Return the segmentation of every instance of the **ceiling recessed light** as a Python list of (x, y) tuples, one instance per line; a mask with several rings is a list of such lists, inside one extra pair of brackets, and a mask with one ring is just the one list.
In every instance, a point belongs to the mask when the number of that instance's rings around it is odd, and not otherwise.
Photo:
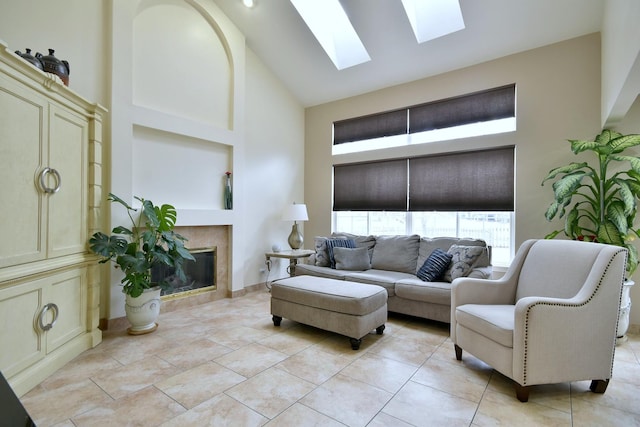
[(338, 0), (290, 0), (307, 25), (338, 70), (350, 67), (367, 61), (371, 59), (363, 44)]
[(246, 7), (251, 8), (255, 5), (254, 0), (242, 0), (243, 3)]
[(405, 11), (412, 27), (418, 43), (422, 43), (463, 29), (465, 28), (461, 10), (459, 0), (402, 0)]

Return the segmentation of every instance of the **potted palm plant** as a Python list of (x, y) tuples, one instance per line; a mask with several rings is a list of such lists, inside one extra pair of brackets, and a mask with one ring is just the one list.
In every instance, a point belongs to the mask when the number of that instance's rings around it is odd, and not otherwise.
[(113, 228), (111, 236), (100, 232), (95, 232), (89, 241), (90, 249), (95, 253), (101, 256), (100, 263), (112, 262), (125, 274), (121, 281), (126, 298), (125, 309), (128, 319), (132, 326), (128, 331), (133, 334), (142, 334), (154, 331), (157, 327), (156, 321), (160, 307), (160, 295), (162, 288), (169, 285), (164, 281), (153, 283), (151, 275), (151, 268), (154, 264), (161, 263), (173, 268), (176, 276), (182, 280), (186, 280), (183, 268), (184, 260), (196, 260), (184, 246), (185, 238), (174, 231), (177, 215), (176, 209), (171, 205), (155, 206), (151, 201), (136, 197), (142, 204), (140, 214), (136, 215), (138, 210), (110, 192), (108, 200), (121, 205), (125, 208), (131, 223), (130, 228), (119, 226)]
[[(572, 153), (592, 152), (596, 158), (596, 163), (592, 165), (588, 162), (574, 162), (552, 169), (542, 182), (553, 181), (554, 200), (545, 212), (546, 219), (550, 221), (556, 218), (565, 218), (564, 227), (548, 234), (545, 238), (553, 238), (562, 233), (572, 239), (597, 242), (620, 246), (628, 249), (627, 272), (629, 278), (638, 266), (638, 251), (632, 242), (640, 235), (640, 229), (634, 227), (640, 194), (640, 157), (624, 153), (634, 147), (640, 145), (640, 135), (636, 134), (623, 135), (618, 132), (605, 129), (593, 141), (581, 140), (569, 140)], [(621, 324), (628, 326), (628, 318), (630, 306), (629, 290), (633, 282), (629, 280), (624, 289), (622, 315), (626, 309), (626, 318), (621, 318)], [(618, 336), (623, 336), (627, 329), (619, 326)]]

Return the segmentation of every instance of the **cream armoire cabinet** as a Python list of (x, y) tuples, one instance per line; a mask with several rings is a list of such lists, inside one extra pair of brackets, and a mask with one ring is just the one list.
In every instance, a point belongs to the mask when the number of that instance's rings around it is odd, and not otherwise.
[(82, 352), (99, 344), (102, 336), (98, 327), (99, 313), (100, 275), (95, 256), (88, 252), (87, 238), (100, 228), (102, 129), (103, 108), (86, 100), (68, 88), (55, 76), (41, 72), (12, 52), (0, 41), (0, 365), (0, 369), (19, 397)]

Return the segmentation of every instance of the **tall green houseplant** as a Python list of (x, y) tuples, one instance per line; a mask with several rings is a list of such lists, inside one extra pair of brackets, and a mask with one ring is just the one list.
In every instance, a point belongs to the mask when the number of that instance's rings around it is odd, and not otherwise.
[(131, 223), (131, 227), (117, 226), (112, 231), (112, 235), (107, 235), (101, 232), (97, 232), (91, 237), (89, 242), (91, 250), (102, 257), (101, 264), (112, 260), (125, 276), (121, 281), (124, 293), (134, 298), (140, 296), (145, 289), (150, 289), (156, 286), (167, 287), (166, 283), (152, 283), (151, 276), (151, 267), (155, 264), (160, 263), (174, 268), (177, 276), (182, 280), (186, 280), (183, 268), (184, 260), (196, 260), (184, 246), (185, 238), (173, 230), (177, 219), (177, 210), (171, 205), (155, 206), (151, 201), (136, 197), (142, 204), (140, 215), (136, 219), (135, 214), (137, 210), (110, 192), (108, 200), (114, 203), (118, 203), (125, 208)]
[(630, 276), (638, 265), (638, 253), (636, 248), (631, 242), (640, 235), (640, 229), (633, 228), (638, 208), (637, 203), (640, 196), (640, 157), (623, 153), (630, 148), (640, 145), (640, 135), (635, 134), (625, 135), (605, 128), (593, 141), (579, 140), (569, 140), (573, 154), (590, 151), (596, 156), (597, 164), (593, 165), (587, 162), (574, 162), (551, 170), (541, 184), (553, 180), (554, 200), (545, 213), (546, 219), (550, 221), (556, 217), (565, 219), (564, 229), (553, 231), (544, 238), (553, 238), (562, 233), (573, 239), (598, 242), (625, 247), (629, 253), (627, 269)]

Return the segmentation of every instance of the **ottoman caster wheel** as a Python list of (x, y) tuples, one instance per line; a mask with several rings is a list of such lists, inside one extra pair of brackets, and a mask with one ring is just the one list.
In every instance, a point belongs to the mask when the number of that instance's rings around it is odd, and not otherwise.
[(382, 335), (384, 330), (385, 330), (385, 326), (384, 324), (376, 328), (376, 331), (377, 335)]
[(274, 326), (280, 326), (282, 319), (282, 317), (273, 315), (275, 316), (272, 316), (272, 320), (274, 324)]
[(358, 350), (360, 346), (361, 342), (361, 339), (350, 338), (351, 348), (354, 350)]

